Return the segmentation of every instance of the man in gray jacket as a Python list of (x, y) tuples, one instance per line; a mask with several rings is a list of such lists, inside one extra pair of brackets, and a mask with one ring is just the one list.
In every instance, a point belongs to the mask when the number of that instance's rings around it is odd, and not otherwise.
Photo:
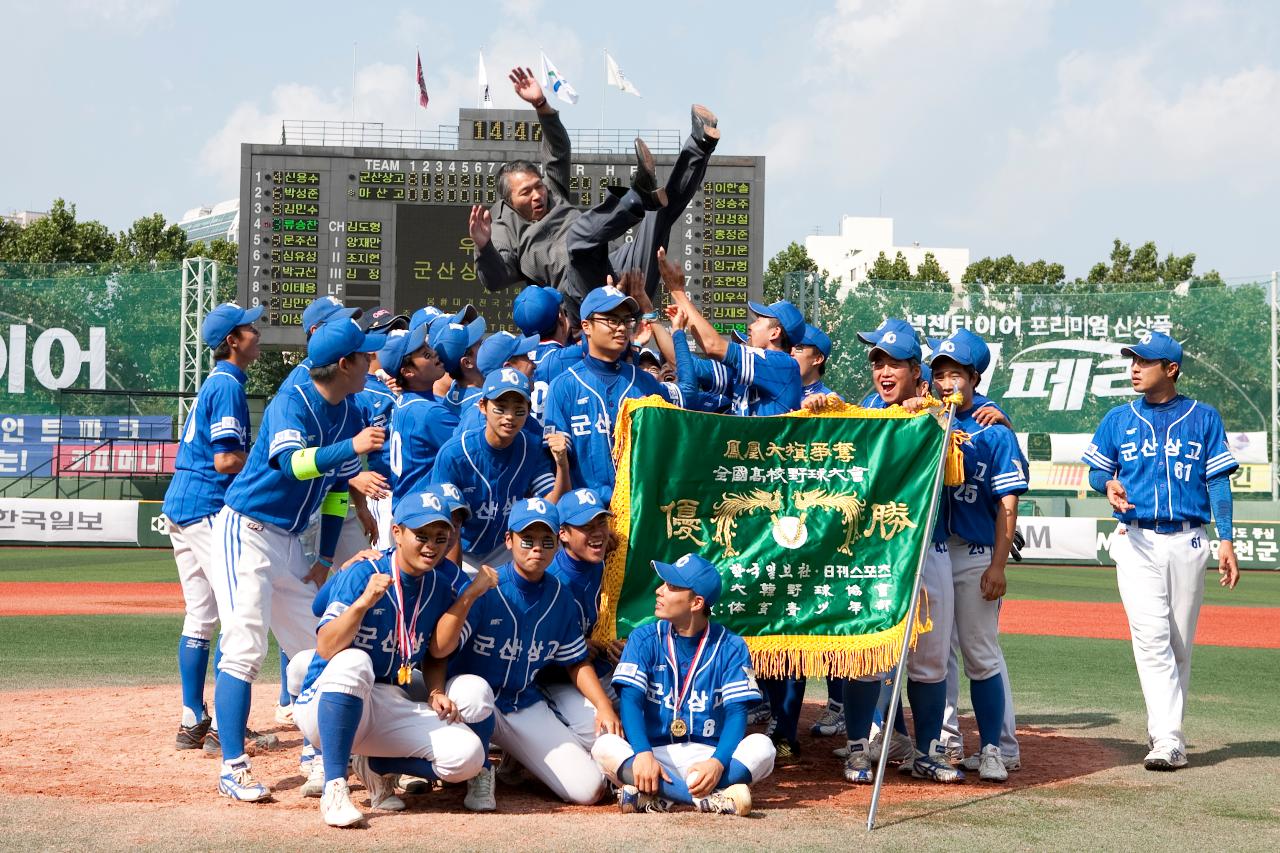
[[(692, 132), (681, 151), (664, 188), (658, 186), (653, 158), (642, 139), (635, 142), (637, 165), (629, 191), (614, 186), (605, 200), (587, 211), (573, 205), (569, 191), (571, 148), (569, 135), (530, 70), (515, 68), (509, 76), (517, 95), (536, 109), (544, 132), (541, 146), (542, 172), (529, 160), (516, 160), (506, 163), (498, 176), (499, 201), (490, 208), (473, 206), (469, 223), (480, 278), (487, 290), (496, 291), (517, 283), (554, 286), (565, 295), (565, 309), (576, 327), (578, 305), (589, 290), (604, 285), (608, 276), (639, 268), (645, 273), (645, 287), (652, 299), (659, 285), (656, 251), (668, 245), (670, 230), (701, 184), (709, 158), (720, 137), (716, 116), (700, 104), (692, 107)], [(610, 252), (608, 243), (635, 227), (634, 240)]]

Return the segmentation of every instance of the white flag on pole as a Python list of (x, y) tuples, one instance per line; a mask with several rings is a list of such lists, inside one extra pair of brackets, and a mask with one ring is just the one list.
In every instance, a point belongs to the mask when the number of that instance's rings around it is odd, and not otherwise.
[(616, 87), (622, 92), (631, 94), (641, 98), (641, 95), (634, 85), (629, 81), (616, 62), (606, 50), (605, 54), (607, 62), (607, 84)]
[(478, 105), (483, 108), (488, 109), (493, 107), (485, 64), (483, 58), (483, 52), (479, 53), (478, 78)]
[(540, 52), (541, 60), (542, 84), (545, 88), (549, 88), (556, 96), (566, 103), (575, 104), (578, 99), (578, 95), (571, 85), (563, 78), (545, 53)]

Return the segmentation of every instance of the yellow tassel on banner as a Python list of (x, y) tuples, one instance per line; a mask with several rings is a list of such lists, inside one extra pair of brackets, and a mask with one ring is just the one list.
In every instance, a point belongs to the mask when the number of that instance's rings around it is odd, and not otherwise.
[(970, 436), (959, 430), (953, 430), (950, 443), (947, 452), (944, 475), (944, 484), (949, 487), (962, 486), (965, 480), (963, 451), (961, 446), (969, 441)]

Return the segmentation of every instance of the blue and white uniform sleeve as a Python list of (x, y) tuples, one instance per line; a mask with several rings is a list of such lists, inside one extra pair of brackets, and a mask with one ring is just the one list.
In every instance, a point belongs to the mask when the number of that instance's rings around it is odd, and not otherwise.
[(332, 587), (327, 583), (325, 589), (329, 590), (328, 601), (316, 627), (318, 631), (322, 627), (345, 612), (362, 595), (370, 577), (378, 571), (369, 561), (364, 561), (341, 571), (331, 579)]
[(531, 473), (529, 489), (532, 496), (545, 497), (555, 488), (556, 469), (550, 453), (541, 444), (537, 444), (532, 441), (528, 432), (522, 430), (518, 438), (526, 443), (527, 460), (526, 464), (531, 465)]
[(1205, 473), (1206, 480), (1222, 474), (1229, 474), (1237, 469), (1239, 465), (1230, 449), (1222, 420), (1219, 414), (1215, 410), (1206, 422), (1205, 449), (1206, 458)]
[(652, 661), (651, 655), (654, 644), (653, 635), (647, 633), (641, 637), (637, 631), (629, 640), (624, 647), (620, 660), (614, 670), (611, 681), (615, 686), (635, 688), (643, 693), (649, 691), (649, 673)]
[(992, 453), (990, 479), (990, 486), (992, 494), (997, 497), (1026, 493), (1029, 486), (1020, 451), (1015, 434), (1003, 426), (995, 426), (986, 428), (992, 435)]
[(1118, 452), (1115, 439), (1114, 411), (1107, 414), (1099, 425), (1090, 444), (1081, 458), (1091, 468), (1102, 472), (1112, 479), (1118, 471), (1118, 465), (1116, 459)]
[(588, 651), (576, 610), (567, 600), (562, 599), (558, 604), (562, 602), (567, 606), (562, 607), (558, 606), (552, 616), (561, 619), (561, 629), (558, 636), (559, 644), (547, 663), (556, 663), (566, 666), (576, 664), (587, 659)]
[(244, 451), (247, 446), (247, 421), (243, 419), (243, 393), (229, 381), (222, 379), (212, 391), (208, 399), (209, 439), (214, 448), (214, 453)]
[(790, 355), (777, 350), (763, 350), (729, 342), (723, 362), (732, 370), (736, 370), (738, 383), (755, 389), (764, 399), (771, 400), (783, 399), (790, 393), (798, 398), (800, 389), (798, 365)]
[(734, 637), (732, 643), (727, 643), (726, 656), (721, 668), (718, 689), (721, 703), (727, 705), (735, 703), (754, 703), (762, 700), (762, 694), (757, 683), (746, 644), (740, 638)]

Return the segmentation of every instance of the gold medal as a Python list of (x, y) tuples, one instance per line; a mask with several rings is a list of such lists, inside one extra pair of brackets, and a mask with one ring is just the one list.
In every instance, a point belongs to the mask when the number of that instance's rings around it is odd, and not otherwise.
[(398, 685), (408, 685), (411, 680), (411, 667), (407, 664), (402, 664), (398, 670), (397, 681)]
[(670, 726), (670, 731), (673, 737), (679, 738), (684, 737), (687, 733), (687, 726), (684, 720), (679, 718), (674, 718)]

